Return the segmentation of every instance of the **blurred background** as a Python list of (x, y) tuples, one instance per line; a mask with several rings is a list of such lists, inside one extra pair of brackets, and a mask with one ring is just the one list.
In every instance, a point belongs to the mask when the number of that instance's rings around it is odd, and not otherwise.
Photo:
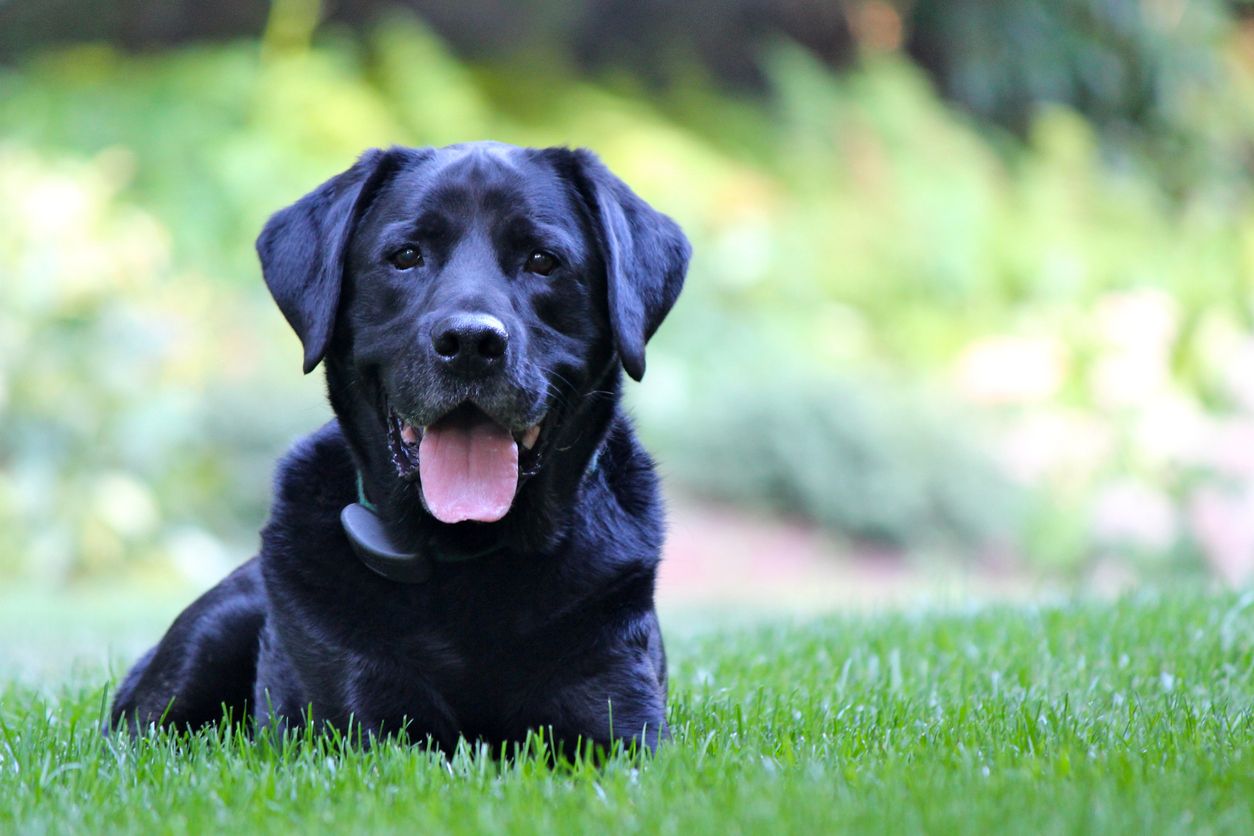
[(328, 418), (320, 374), (301, 377), (299, 346), (264, 290), (251, 243), (267, 216), (344, 168), (366, 147), (493, 138), (517, 144), (590, 146), (645, 197), (682, 223), (696, 248), (686, 292), (650, 348), (648, 377), (628, 397), (671, 492), (671, 535), (660, 593), (664, 606), (725, 612), (863, 606), (920, 596), (1037, 596), (1053, 591), (1114, 592), (1144, 583), (1249, 583), (1254, 571), (1254, 3), (1247, 0), (542, 0), (219, 0), (0, 0), (0, 628), (9, 658), (37, 659), (41, 624), (80, 625), (84, 646), (99, 648), (116, 620), (165, 619), (255, 550), (274, 461), (291, 441)]

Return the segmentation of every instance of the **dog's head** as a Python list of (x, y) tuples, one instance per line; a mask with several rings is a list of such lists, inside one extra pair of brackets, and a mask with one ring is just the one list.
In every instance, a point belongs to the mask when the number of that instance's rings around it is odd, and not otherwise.
[(673, 305), (684, 279), (690, 248), (678, 225), (646, 204), (589, 152), (476, 143), (439, 149), (369, 151), (354, 166), (271, 218), (257, 242), (266, 283), (279, 307), (303, 343), (306, 373), (325, 360), (332, 403), (373, 486), (400, 500), (414, 500), (441, 524), (498, 522), (518, 506), (527, 479), (554, 467), (563, 455), (591, 455), (590, 438), (599, 431), (589, 407), (617, 393), (617, 364), (638, 381), (644, 373), (645, 344)]

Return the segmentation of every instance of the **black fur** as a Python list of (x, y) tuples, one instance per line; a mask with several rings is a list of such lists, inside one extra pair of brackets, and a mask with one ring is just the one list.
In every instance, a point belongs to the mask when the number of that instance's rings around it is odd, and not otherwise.
[[(620, 366), (638, 380), (644, 372), (644, 345), (677, 299), (690, 251), (677, 225), (645, 204), (589, 152), (477, 144), (434, 150), (370, 151), (348, 170), (273, 217), (257, 241), (266, 283), (304, 345), (306, 372), (323, 361), (335, 420), (297, 444), (280, 464), (260, 553), (189, 607), (125, 678), (112, 708), (111, 721), (137, 731), (155, 723), (190, 728), (220, 721), (225, 706), (235, 719), (324, 722), (373, 734), (400, 731), (448, 750), (460, 736), (497, 745), (522, 740), (529, 730), (550, 730), (558, 742), (631, 740), (652, 747), (666, 737), (666, 662), (652, 598), (664, 524), (652, 463), (619, 406)], [(422, 427), (468, 402), (514, 432), (544, 420), (510, 511), (498, 522), (441, 524), (426, 510), (419, 478), (399, 464), (389, 440), (389, 412)], [(358, 476), (394, 540), (434, 558), (431, 578), (410, 586), (378, 577), (355, 557), (339, 521), (340, 509), (358, 499)], [(459, 377), (431, 348), (440, 317), (467, 311), (495, 317), (509, 334), (508, 350), (490, 374)], [(556, 254), (558, 266), (549, 276), (527, 271), (525, 261), (536, 248)], [(408, 244), (422, 250), (423, 264), (403, 270), (388, 258)]]

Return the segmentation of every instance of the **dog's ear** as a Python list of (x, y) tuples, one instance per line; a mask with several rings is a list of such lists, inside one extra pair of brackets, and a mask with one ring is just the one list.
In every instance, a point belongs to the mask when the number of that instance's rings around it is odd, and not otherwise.
[(304, 347), (304, 373), (312, 371), (324, 357), (331, 339), (340, 297), (346, 250), (354, 226), (377, 189), (397, 166), (400, 155), (398, 150), (382, 151), (373, 149), (364, 153), (350, 169), (330, 179), (292, 205), (271, 216), (256, 242), (265, 281), (272, 296)]
[(624, 368), (633, 379), (640, 381), (645, 371), (645, 345), (672, 307), (682, 287), (692, 249), (679, 226), (670, 218), (652, 208), (606, 167), (592, 152), (581, 149), (574, 152), (577, 173), (584, 198), (589, 204), (597, 226), (606, 270), (609, 318), (615, 345)]

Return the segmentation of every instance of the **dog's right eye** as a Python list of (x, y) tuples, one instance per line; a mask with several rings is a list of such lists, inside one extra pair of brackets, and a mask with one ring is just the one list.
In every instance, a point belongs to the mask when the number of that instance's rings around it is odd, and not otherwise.
[(535, 250), (529, 256), (526, 263), (526, 269), (531, 272), (543, 276), (548, 276), (558, 267), (558, 261), (555, 255), (544, 250)]
[(388, 259), (393, 266), (401, 270), (406, 270), (419, 265), (423, 264), (423, 258), (421, 253), (416, 247), (410, 246), (406, 246), (393, 253)]

